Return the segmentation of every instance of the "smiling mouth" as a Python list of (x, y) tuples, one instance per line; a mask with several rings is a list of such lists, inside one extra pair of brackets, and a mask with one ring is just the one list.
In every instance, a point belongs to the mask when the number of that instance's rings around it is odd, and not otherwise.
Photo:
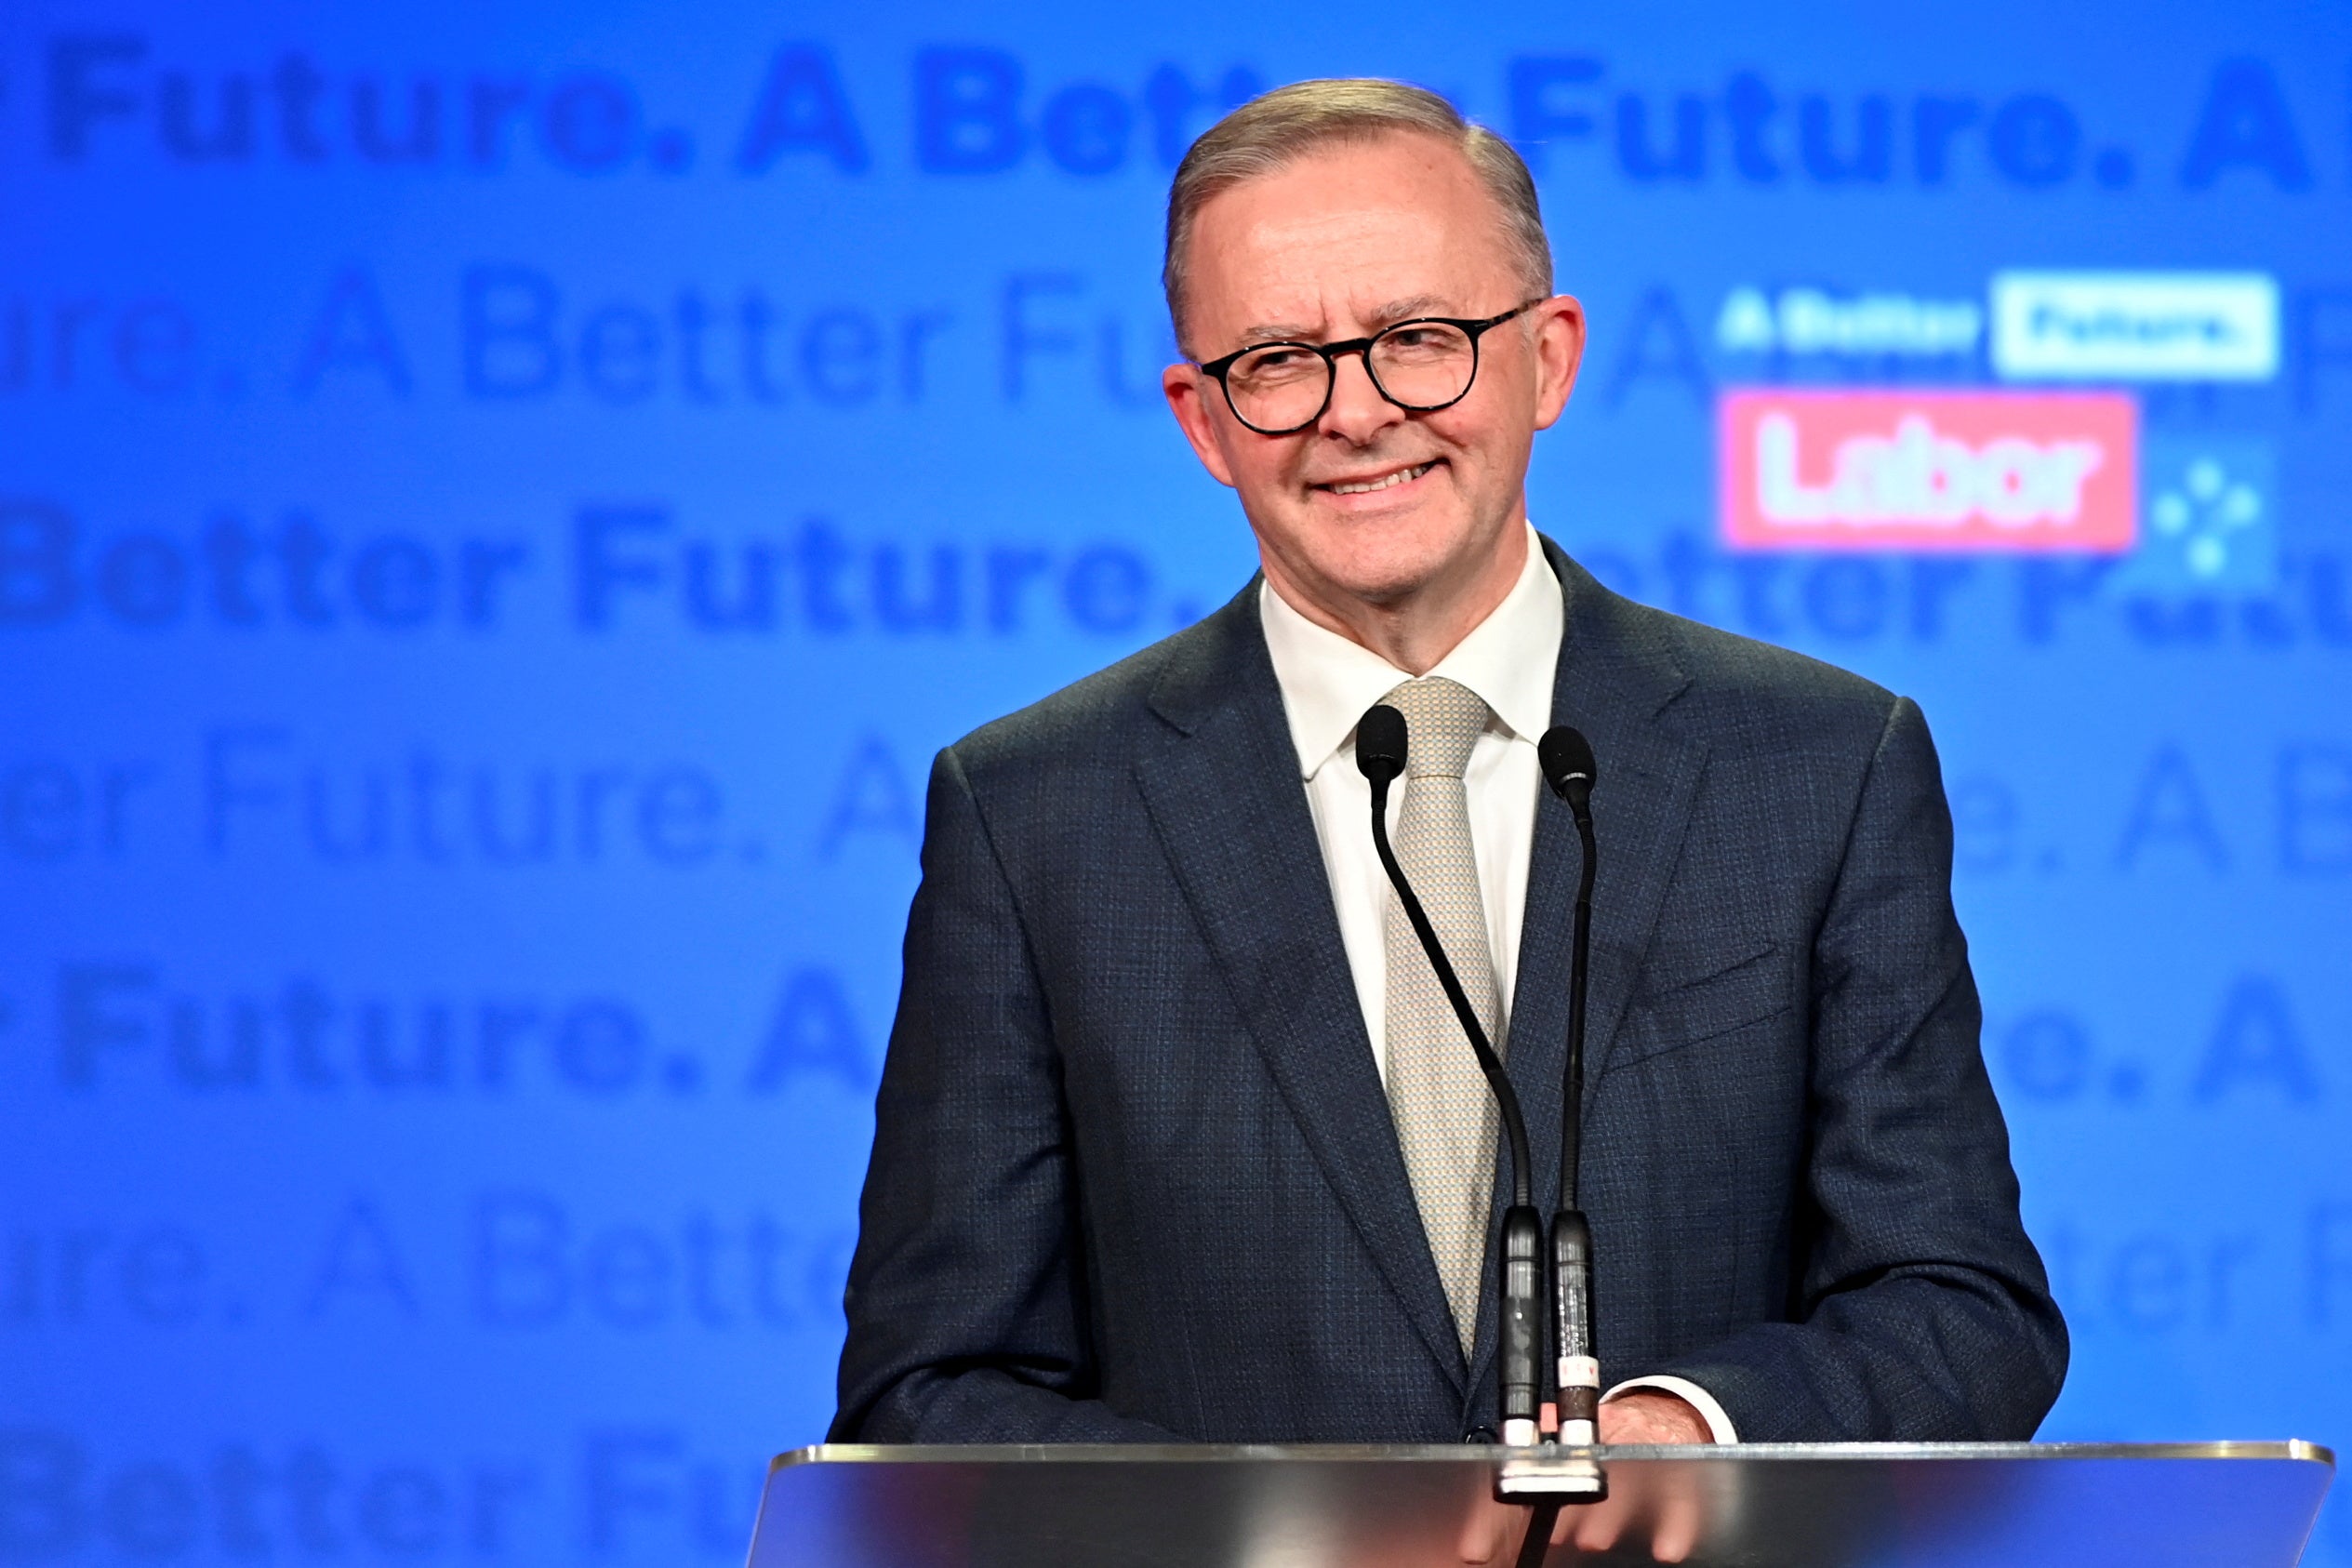
[(1440, 458), (1397, 471), (1375, 480), (1322, 485), (1315, 487), (1335, 495), (1349, 496), (1370, 493), (1406, 484), (1417, 479), (1439, 466)]

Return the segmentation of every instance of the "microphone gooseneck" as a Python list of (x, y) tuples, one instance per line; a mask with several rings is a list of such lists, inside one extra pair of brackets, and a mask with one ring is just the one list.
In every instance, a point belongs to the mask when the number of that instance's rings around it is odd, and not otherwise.
[(1499, 1107), (1512, 1163), (1514, 1204), (1532, 1205), (1532, 1170), (1522, 1113), (1515, 1091), (1479, 1019), (1427, 914), (1395, 857), (1387, 830), (1386, 808), (1390, 784), (1404, 769), (1408, 744), (1405, 719), (1400, 711), (1383, 702), (1369, 710), (1358, 727), (1357, 762), (1373, 788), (1372, 831), (1375, 848), (1387, 875), (1463, 1030)]
[(1583, 1055), (1588, 982), (1591, 899), (1597, 868), (1596, 844), (1589, 799), (1598, 770), (1591, 745), (1578, 730), (1561, 724), (1547, 732), (1538, 744), (1539, 763), (1548, 787), (1569, 806), (1581, 841), (1581, 861), (1573, 927), (1566, 1066), (1563, 1080), (1562, 1149), (1559, 1207), (1573, 1211), (1577, 1205), (1584, 1067)]
[(1383, 702), (1368, 710), (1357, 727), (1356, 761), (1371, 787), (1371, 828), (1375, 849), (1391, 886), (1451, 1005), (1496, 1101), (1510, 1158), (1513, 1202), (1503, 1216), (1498, 1263), (1500, 1272), (1498, 1374), (1504, 1443), (1527, 1447), (1537, 1441), (1541, 1383), (1539, 1340), (1543, 1310), (1541, 1224), (1532, 1203), (1532, 1166), (1522, 1112), (1516, 1092), (1418, 898), (1395, 857), (1387, 831), (1386, 813), (1390, 785), (1404, 771), (1409, 743), (1407, 722), (1400, 710)]
[(1600, 1385), (1594, 1322), (1592, 1245), (1588, 1222), (1577, 1204), (1591, 900), (1597, 866), (1596, 841), (1589, 803), (1598, 770), (1593, 750), (1582, 733), (1564, 724), (1548, 731), (1538, 744), (1539, 764), (1548, 787), (1571, 810), (1581, 842), (1581, 864), (1573, 926), (1566, 1059), (1563, 1074), (1561, 1164), (1558, 1202), (1551, 1227), (1551, 1270), (1554, 1341), (1561, 1442), (1589, 1444), (1596, 1440)]

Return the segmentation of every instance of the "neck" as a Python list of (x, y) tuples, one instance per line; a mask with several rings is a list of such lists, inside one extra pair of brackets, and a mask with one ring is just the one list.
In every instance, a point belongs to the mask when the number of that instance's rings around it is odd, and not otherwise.
[(1428, 673), (1496, 609), (1517, 583), (1528, 557), (1528, 531), (1523, 520), (1514, 520), (1491, 553), (1458, 572), (1433, 579), (1393, 600), (1371, 601), (1350, 595), (1330, 584), (1303, 582), (1269, 551), (1262, 553), (1261, 563), (1267, 578), (1282, 599), (1307, 619), (1355, 643), (1415, 677)]

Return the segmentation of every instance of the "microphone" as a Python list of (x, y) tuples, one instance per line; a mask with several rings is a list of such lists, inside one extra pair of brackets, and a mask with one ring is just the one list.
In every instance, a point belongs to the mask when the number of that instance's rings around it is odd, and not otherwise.
[(1591, 744), (1578, 730), (1562, 724), (1545, 733), (1538, 744), (1539, 765), (1549, 789), (1571, 809), (1581, 841), (1582, 856), (1573, 929), (1566, 1064), (1564, 1072), (1559, 1198), (1550, 1230), (1554, 1341), (1561, 1442), (1588, 1445), (1596, 1441), (1600, 1382), (1594, 1323), (1592, 1246), (1588, 1222), (1577, 1204), (1591, 897), (1596, 870), (1596, 839), (1588, 803), (1598, 770)]
[(1407, 721), (1399, 710), (1383, 702), (1367, 711), (1357, 728), (1357, 765), (1372, 786), (1371, 822), (1375, 846), (1393, 890), (1450, 1003), (1499, 1108), (1511, 1163), (1513, 1202), (1503, 1216), (1500, 1269), (1498, 1371), (1504, 1443), (1516, 1447), (1533, 1446), (1537, 1440), (1540, 1394), (1539, 1323), (1542, 1314), (1541, 1225), (1531, 1200), (1531, 1165), (1521, 1108), (1502, 1063), (1495, 1054), (1422, 906), (1394, 856), (1387, 831), (1386, 810), (1390, 785), (1404, 770), (1409, 743)]
[(1595, 755), (1588, 739), (1572, 726), (1561, 725), (1548, 730), (1538, 741), (1539, 765), (1548, 783), (1570, 806), (1579, 822), (1588, 822), (1589, 795), (1596, 779)]

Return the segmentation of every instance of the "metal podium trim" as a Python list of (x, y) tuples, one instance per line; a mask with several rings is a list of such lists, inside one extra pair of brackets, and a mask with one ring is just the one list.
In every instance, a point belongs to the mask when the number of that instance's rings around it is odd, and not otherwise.
[[(1654, 1561), (1723, 1568), (2296, 1568), (2334, 1474), (2334, 1453), (2316, 1442), (2292, 1440), (2176, 1442), (1833, 1442), (1525, 1449), (1473, 1445), (816, 1445), (779, 1455), (770, 1464), (747, 1568), (1498, 1568), (1509, 1562), (1560, 1568), (1644, 1568)], [(1555, 1458), (1584, 1485), (1569, 1487), (1524, 1460)]]
[[(2231, 1440), (2187, 1442), (1865, 1442), (1618, 1445), (1549, 1451), (1612, 1460), (1694, 1459), (1910, 1460), (1915, 1459), (2100, 1459), (2296, 1460), (2336, 1466), (2333, 1449), (2304, 1439), (2253, 1441)], [(1478, 1455), (1497, 1463), (1531, 1451), (1473, 1445), (1283, 1444), (1033, 1444), (912, 1445), (816, 1444), (784, 1452), (771, 1461), (770, 1469), (810, 1463), (1013, 1463), (1046, 1460), (1079, 1462), (1203, 1463), (1293, 1459), (1320, 1461), (1458, 1462)]]

